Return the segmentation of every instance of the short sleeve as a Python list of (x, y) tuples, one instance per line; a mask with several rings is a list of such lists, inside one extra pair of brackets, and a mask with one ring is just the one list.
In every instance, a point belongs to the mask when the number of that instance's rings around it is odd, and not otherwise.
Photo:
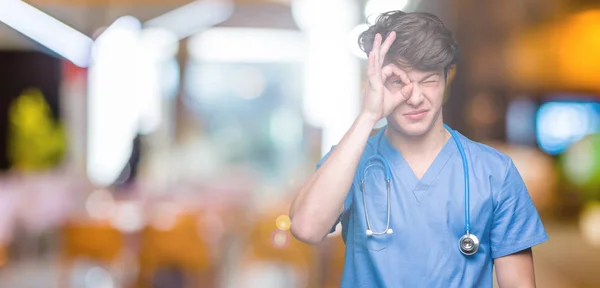
[(542, 243), (548, 240), (547, 234), (544, 228), (536, 208), (533, 203), (525, 184), (515, 165), (511, 160), (508, 165), (507, 171), (501, 189), (495, 197), (494, 218), (490, 237), (491, 255), (494, 259), (515, 253)]
[[(331, 233), (335, 232), (335, 229), (338, 224), (342, 219), (347, 214), (350, 209), (352, 202), (352, 196), (350, 192), (350, 190), (344, 201), (343, 207), (343, 211), (336, 222), (334, 224), (330, 232)], [(316, 169), (318, 169), (323, 165), (330, 155), (335, 147), (336, 146), (332, 146), (332, 147), (328, 153), (321, 159), (317, 165)]]

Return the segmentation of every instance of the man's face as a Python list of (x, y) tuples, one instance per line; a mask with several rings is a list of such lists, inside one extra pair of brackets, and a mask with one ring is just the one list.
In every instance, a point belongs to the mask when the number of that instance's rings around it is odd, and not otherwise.
[[(403, 95), (409, 98), (398, 106), (395, 109), (387, 118), (388, 124), (394, 127), (398, 131), (409, 136), (420, 136), (426, 134), (432, 127), (434, 123), (438, 120), (441, 113), (446, 81), (443, 69), (436, 71), (422, 71), (411, 69), (413, 70), (405, 70), (411, 83), (413, 84), (412, 95)], [(399, 77), (394, 75), (386, 80), (385, 86), (393, 93), (398, 93), (403, 86), (402, 82)]]

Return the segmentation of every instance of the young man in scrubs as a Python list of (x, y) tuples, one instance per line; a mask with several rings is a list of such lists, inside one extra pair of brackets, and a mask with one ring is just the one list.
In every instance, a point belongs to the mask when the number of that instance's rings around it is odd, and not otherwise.
[[(368, 78), (361, 111), (342, 139), (320, 162), (316, 171), (298, 192), (290, 208), (291, 230), (295, 237), (307, 243), (320, 243), (340, 221), (346, 248), (342, 287), (493, 287), (493, 266), (500, 287), (535, 287), (534, 266), (531, 247), (546, 241), (548, 237), (520, 174), (509, 157), (488, 146), (472, 141), (457, 132), (457, 136), (464, 149), (468, 166), (470, 193), (470, 206), (465, 204), (463, 163), (457, 145), (444, 125), (442, 107), (448, 72), (456, 62), (458, 49), (451, 33), (435, 15), (392, 11), (382, 15), (359, 39), (362, 48), (368, 55)], [(385, 231), (388, 221), (388, 199), (383, 169), (371, 168), (365, 175), (365, 203), (361, 190), (359, 164), (376, 153), (389, 162), (391, 173), (390, 213), (389, 227), (394, 233), (379, 235), (367, 235), (367, 211), (372, 231)], [(470, 208), (470, 233), (478, 237), (480, 244), (478, 251), (472, 255), (464, 255), (459, 249), (459, 240), (466, 232), (465, 206)], [(370, 135), (376, 123), (385, 116), (388, 124), (374, 136)]]

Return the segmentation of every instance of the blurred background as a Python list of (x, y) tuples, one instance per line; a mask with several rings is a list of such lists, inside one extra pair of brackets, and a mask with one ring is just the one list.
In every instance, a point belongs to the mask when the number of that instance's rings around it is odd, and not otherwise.
[(313, 171), (318, 160), (343, 136), (359, 110), (366, 58), (357, 46), (357, 37), (380, 12), (396, 10), (434, 12), (453, 30), (461, 46), (462, 57), (446, 97), (445, 122), (471, 139), (491, 145), (512, 157), (526, 183), (552, 240), (534, 248), (538, 287), (600, 287), (600, 107), (600, 2), (596, 0), (203, 0), (0, 0), (0, 287), (339, 287), (343, 264), (344, 244), (336, 233), (319, 246), (306, 246), (291, 238), (287, 213), (293, 194)]

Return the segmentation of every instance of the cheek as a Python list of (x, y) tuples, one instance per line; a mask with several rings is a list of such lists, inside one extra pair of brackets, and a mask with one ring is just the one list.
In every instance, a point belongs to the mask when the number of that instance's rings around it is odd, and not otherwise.
[(440, 86), (436, 87), (422, 87), (422, 93), (427, 96), (428, 100), (435, 106), (439, 106), (442, 104), (444, 97), (444, 91), (445, 91), (444, 87)]

